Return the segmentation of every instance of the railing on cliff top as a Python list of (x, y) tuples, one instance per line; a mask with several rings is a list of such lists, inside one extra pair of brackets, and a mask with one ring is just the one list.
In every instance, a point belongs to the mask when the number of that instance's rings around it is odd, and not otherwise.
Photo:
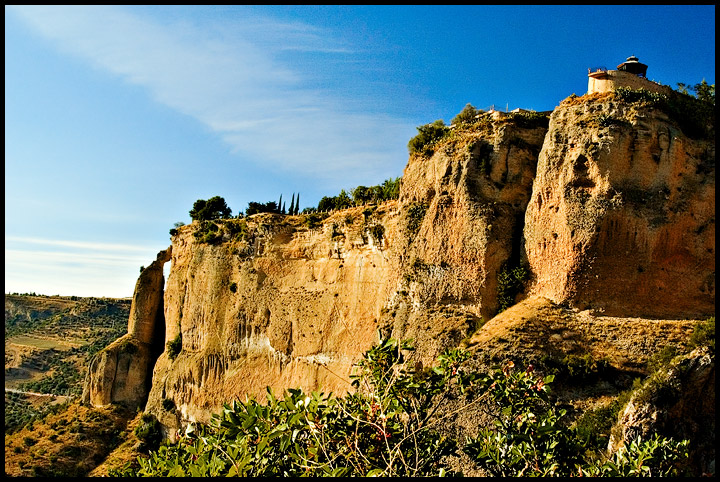
[(588, 68), (588, 74), (599, 72), (606, 72), (609, 70), (604, 66), (596, 66), (598, 67), (594, 67)]

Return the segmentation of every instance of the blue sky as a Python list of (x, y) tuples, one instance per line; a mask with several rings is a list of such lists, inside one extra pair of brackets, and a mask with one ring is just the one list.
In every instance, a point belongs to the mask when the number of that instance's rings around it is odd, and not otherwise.
[(5, 7), (5, 292), (118, 297), (131, 296), (140, 269), (170, 244), (168, 231), (176, 221), (190, 222), (188, 212), (195, 200), (222, 195), (236, 215), (251, 201), (268, 202), (300, 192), (301, 207), (316, 206), (321, 197), (402, 175), (408, 157), (407, 144), (418, 126), (442, 118), (448, 123), (468, 102), (479, 108), (552, 110), (566, 96), (586, 93), (588, 67), (614, 68), (632, 54), (648, 65), (648, 77), (664, 84), (715, 82), (715, 6), (213, 6)]

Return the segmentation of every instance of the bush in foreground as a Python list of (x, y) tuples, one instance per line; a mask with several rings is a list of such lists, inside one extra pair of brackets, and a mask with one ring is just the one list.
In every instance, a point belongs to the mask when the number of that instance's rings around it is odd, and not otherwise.
[[(648, 441), (637, 440), (609, 458), (586, 458), (582, 440), (564, 421), (565, 413), (548, 401), (548, 387), (554, 376), (537, 377), (531, 368), (516, 371), (510, 362), (488, 374), (468, 371), (463, 367), (470, 354), (461, 350), (448, 350), (439, 358), (437, 367), (421, 371), (409, 370), (403, 355), (411, 350), (410, 345), (390, 339), (369, 350), (357, 365), (352, 376), (355, 392), (339, 397), (291, 389), (278, 399), (269, 389), (265, 404), (252, 400), (227, 404), (208, 426), (191, 426), (176, 444), (162, 446), (147, 458), (139, 458), (135, 469), (129, 466), (113, 475), (134, 476), (430, 476), (455, 475), (449, 468), (449, 458), (464, 450), (478, 467), (490, 475), (508, 476), (633, 475), (673, 475), (676, 462), (686, 456), (687, 444), (657, 437)], [(437, 429), (442, 424), (447, 424), (453, 413), (445, 409), (449, 399), (458, 397), (465, 402), (464, 410), (481, 401), (495, 406), (496, 427), (483, 429), (465, 444), (441, 435)]]

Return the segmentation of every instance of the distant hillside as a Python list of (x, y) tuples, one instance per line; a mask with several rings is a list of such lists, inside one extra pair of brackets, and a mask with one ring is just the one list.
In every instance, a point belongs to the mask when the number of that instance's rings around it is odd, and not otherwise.
[(131, 299), (93, 298), (23, 295), (5, 295), (5, 427), (6, 433), (20, 428), (48, 408), (48, 397), (28, 396), (16, 392), (8, 396), (8, 389), (61, 396), (50, 398), (51, 402), (64, 401), (66, 396), (74, 397), (80, 395), (90, 358), (127, 330), (127, 322), (131, 303)]

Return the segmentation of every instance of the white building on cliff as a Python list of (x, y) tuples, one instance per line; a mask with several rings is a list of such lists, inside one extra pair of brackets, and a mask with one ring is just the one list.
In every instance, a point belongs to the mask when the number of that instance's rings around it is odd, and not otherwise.
[(638, 58), (634, 56), (629, 56), (626, 61), (617, 66), (617, 70), (608, 70), (603, 67), (588, 69), (588, 94), (596, 93), (609, 92), (621, 87), (633, 89), (643, 89), (655, 92), (667, 94), (672, 92), (671, 88), (647, 79), (646, 75), (648, 66), (639, 62)]

